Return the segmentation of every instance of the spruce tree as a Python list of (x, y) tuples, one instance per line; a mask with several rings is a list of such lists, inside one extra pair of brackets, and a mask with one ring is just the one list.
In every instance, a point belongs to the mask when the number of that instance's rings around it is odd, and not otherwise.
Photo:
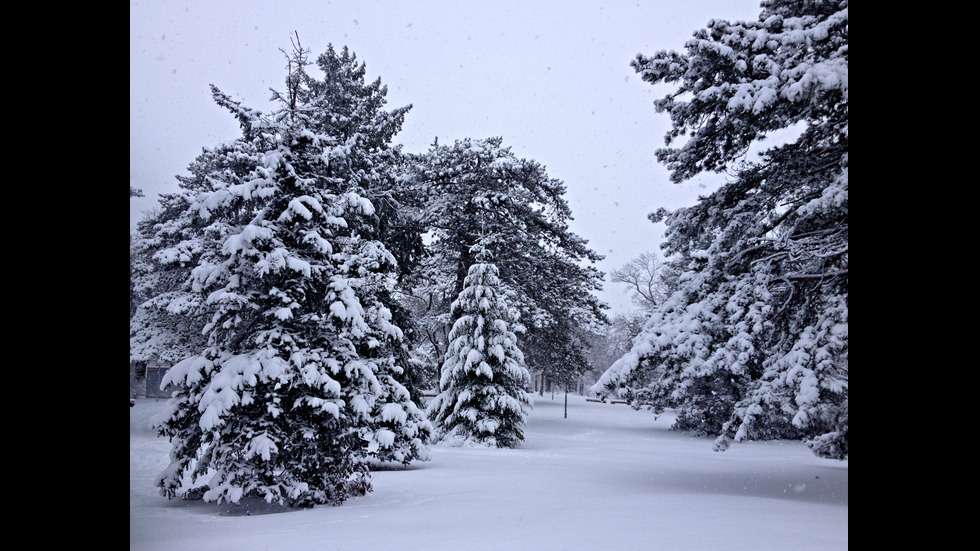
[(565, 184), (548, 176), (545, 167), (535, 161), (517, 157), (500, 137), (485, 139), (463, 139), (447, 145), (434, 144), (425, 154), (416, 156), (416, 164), (406, 178), (417, 188), (422, 200), (421, 221), (431, 237), (411, 294), (437, 356), (443, 355), (446, 343), (442, 340), (455, 320), (449, 306), (462, 290), (469, 269), (475, 262), (475, 246), (478, 242), (492, 254), (501, 279), (512, 294), (508, 299), (510, 306), (518, 310), (524, 327), (521, 339), (527, 368), (559, 378), (558, 367), (571, 368), (582, 373), (590, 368), (585, 358), (586, 344), (577, 334), (598, 331), (607, 320), (604, 311), (607, 307), (596, 298), (603, 276), (593, 265), (603, 258), (588, 247), (587, 241), (569, 230), (568, 223), (573, 215), (565, 197)]
[[(655, 103), (657, 110), (671, 115), (673, 127), (656, 156), (672, 170), (672, 180), (680, 183), (704, 171), (731, 171), (731, 179), (693, 206), (670, 212), (660, 209), (650, 219), (667, 223), (665, 250), (678, 274), (676, 291), (656, 309), (630, 351), (615, 363), (592, 389), (598, 392), (617, 392), (637, 405), (677, 408), (678, 427), (716, 436), (717, 450), (746, 439), (802, 438), (818, 457), (847, 458), (848, 448), (848, 1), (805, 2), (767, 0), (757, 21), (741, 22), (713, 20), (686, 43), (687, 54), (664, 50), (651, 57), (638, 55), (632, 65), (647, 83), (675, 84), (678, 88)], [(744, 155), (767, 135), (786, 128), (789, 138), (764, 150), (757, 160)], [(680, 147), (668, 147), (681, 136), (687, 139)]]
[(452, 306), (456, 320), (449, 335), (449, 343), (441, 370), (440, 393), (429, 403), (428, 412), (437, 429), (437, 438), (450, 444), (464, 446), (515, 447), (523, 441), (526, 418), (532, 407), (526, 388), (530, 382), (517, 336), (511, 329), (516, 314), (507, 305), (497, 268), (489, 259), (490, 255), (484, 250), (476, 255), (476, 262), (469, 269), (461, 292)]
[(255, 154), (242, 155), (241, 149), (249, 145), (239, 140), (232, 143), (205, 149), (188, 167), (191, 176), (176, 175), (180, 192), (161, 195), (157, 207), (138, 222), (136, 239), (134, 243), (132, 286), (138, 298), (134, 314), (130, 321), (130, 361), (160, 361), (171, 365), (185, 358), (198, 354), (206, 344), (204, 329), (210, 318), (210, 308), (191, 284), (191, 271), (199, 262), (204, 251), (217, 244), (204, 233), (211, 222), (209, 218), (187, 215), (196, 197), (218, 193), (220, 189), (233, 185), (241, 185), (256, 167)]
[(268, 115), (246, 107), (212, 86), (214, 100), (239, 118), (243, 136), (208, 153), (192, 168), (193, 177), (181, 181), (182, 192), (167, 200), (174, 209), (163, 223), (147, 227), (147, 246), (161, 269), (188, 276), (177, 288), (177, 301), (203, 323), (204, 346), (169, 369), (163, 383), (178, 387), (158, 428), (172, 442), (171, 463), (156, 480), (164, 495), (236, 503), (247, 497), (298, 507), (338, 503), (371, 490), (370, 464), (383, 461), (408, 462), (427, 459), (431, 425), (405, 385), (404, 336), (387, 305), (397, 274), (397, 261), (381, 239), (388, 238), (371, 198), (382, 191), (396, 152), (387, 147), (408, 109), (383, 111), (385, 88), (363, 82), (364, 66), (345, 48), (340, 54), (331, 47), (316, 60), (324, 79), (307, 74), (308, 54), (297, 42), (288, 57), (286, 91), (272, 95), (276, 108)]

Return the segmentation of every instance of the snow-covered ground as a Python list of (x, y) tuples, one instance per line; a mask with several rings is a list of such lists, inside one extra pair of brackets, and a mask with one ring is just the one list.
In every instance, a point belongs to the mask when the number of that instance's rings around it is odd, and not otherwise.
[(141, 397), (131, 409), (130, 550), (200, 550), (475, 551), (479, 550), (536, 551), (563, 550), (846, 551), (848, 547), (848, 462), (816, 458), (800, 441), (740, 442), (725, 452), (712, 452), (711, 438), (696, 438), (669, 431), (672, 415), (659, 417), (618, 404), (588, 402), (583, 396), (568, 396), (568, 418), (564, 418), (564, 396), (536, 395), (522, 447), (514, 449), (432, 447), (433, 460), (374, 472), (374, 492), (336, 506), (282, 512), (261, 503), (238, 506), (166, 500), (152, 484), (153, 477), (166, 466), (170, 444), (148, 428), (151, 417), (161, 411), (165, 401)]

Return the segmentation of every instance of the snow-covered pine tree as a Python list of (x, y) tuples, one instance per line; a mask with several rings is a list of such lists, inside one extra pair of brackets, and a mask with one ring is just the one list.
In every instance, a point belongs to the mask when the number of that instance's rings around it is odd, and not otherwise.
[(432, 426), (403, 384), (403, 334), (385, 303), (396, 273), (396, 261), (383, 242), (371, 237), (384, 235), (373, 203), (367, 197), (383, 186), (392, 153), (386, 145), (400, 126), (407, 108), (383, 112), (385, 90), (379, 83), (363, 84), (364, 67), (346, 48), (339, 54), (331, 47), (316, 60), (325, 77), (320, 82), (307, 73), (307, 53), (297, 42), (288, 57), (286, 92), (273, 94), (276, 108), (269, 116), (243, 106), (212, 86), (214, 100), (239, 118), (244, 136), (215, 150), (215, 157), (192, 168), (196, 178), (181, 181), (183, 191), (169, 203), (179, 210), (166, 216), (168, 224), (159, 224), (153, 257), (162, 267), (178, 265), (189, 276), (176, 299), (197, 315), (206, 315), (204, 347), (172, 367), (162, 382), (178, 385), (165, 416), (157, 421), (160, 434), (171, 439), (171, 463), (156, 479), (163, 494), (171, 498), (201, 495), (206, 501), (239, 502), (244, 496), (292, 506), (334, 505), (371, 490), (370, 462), (428, 460)]
[(437, 438), (446, 443), (460, 446), (517, 447), (523, 440), (527, 416), (532, 408), (532, 402), (526, 390), (530, 380), (516, 334), (510, 329), (517, 313), (508, 307), (496, 266), (492, 262), (490, 254), (484, 249), (476, 253), (475, 262), (468, 270), (463, 289), (452, 306), (456, 319), (449, 336), (449, 342), (441, 372), (440, 393), (430, 402), (427, 411), (436, 426)]
[[(715, 435), (718, 450), (745, 439), (802, 438), (818, 457), (847, 458), (848, 446), (848, 0), (808, 2), (764, 0), (758, 22), (713, 21), (686, 43), (687, 54), (664, 50), (651, 57), (638, 55), (632, 66), (649, 83), (677, 84), (678, 89), (654, 103), (658, 111), (669, 113), (674, 126), (667, 136), (667, 146), (683, 135), (688, 139), (681, 147), (658, 149), (657, 158), (671, 169), (675, 183), (705, 171), (733, 170), (733, 178), (690, 208), (652, 213), (651, 220), (667, 222), (665, 250), (680, 274), (676, 292), (654, 312), (631, 350), (606, 371), (592, 390), (618, 393), (639, 405), (678, 408), (678, 427)], [(798, 136), (764, 151), (758, 159), (744, 159), (747, 151), (770, 133), (792, 128)]]
[(566, 188), (562, 182), (548, 176), (544, 166), (532, 160), (518, 158), (500, 137), (485, 139), (462, 139), (448, 145), (433, 144), (428, 152), (418, 156), (414, 172), (405, 177), (417, 187), (423, 198), (421, 220), (431, 237), (426, 258), (421, 263), (414, 293), (417, 298), (419, 318), (439, 356), (445, 352), (445, 342), (441, 341), (454, 322), (449, 306), (462, 290), (469, 269), (475, 262), (473, 246), (480, 242), (493, 255), (501, 280), (514, 295), (508, 299), (511, 307), (517, 309), (526, 331), (520, 335), (527, 368), (557, 376), (559, 366), (583, 372), (589, 369), (580, 335), (597, 330), (607, 321), (603, 310), (607, 308), (592, 292), (600, 289), (603, 276), (593, 265), (603, 258), (587, 247), (588, 242), (568, 229), (571, 211), (564, 196)]
[(239, 141), (205, 149), (188, 167), (191, 176), (177, 175), (180, 192), (160, 195), (158, 208), (139, 221), (135, 240), (131, 276), (132, 293), (140, 299), (130, 321), (130, 361), (157, 360), (171, 364), (200, 353), (206, 344), (203, 330), (210, 318), (211, 312), (200, 293), (190, 288), (191, 272), (207, 248), (217, 246), (218, 241), (205, 235), (211, 219), (186, 215), (196, 197), (216, 193), (222, 188), (242, 184), (255, 168), (256, 152), (241, 153), (250, 144)]

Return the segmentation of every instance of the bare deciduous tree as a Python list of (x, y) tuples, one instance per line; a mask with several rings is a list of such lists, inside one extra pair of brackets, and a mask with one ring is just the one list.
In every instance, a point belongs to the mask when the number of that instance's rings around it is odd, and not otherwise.
[(657, 254), (646, 252), (631, 260), (623, 267), (611, 271), (610, 278), (613, 283), (623, 283), (629, 285), (634, 303), (643, 309), (649, 311), (662, 302), (667, 297), (668, 287), (666, 273), (667, 267)]

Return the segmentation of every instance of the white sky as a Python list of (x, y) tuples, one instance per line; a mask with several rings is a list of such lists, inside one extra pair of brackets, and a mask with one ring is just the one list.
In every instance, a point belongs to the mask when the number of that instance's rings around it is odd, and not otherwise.
[(564, 551), (573, 550), (660, 551), (848, 551), (848, 462), (818, 458), (798, 441), (743, 442), (724, 452), (712, 452), (711, 438), (697, 438), (669, 431), (672, 413), (660, 417), (619, 404), (587, 402), (584, 397), (569, 395), (568, 418), (563, 418), (563, 395), (537, 396), (527, 424), (523, 446), (513, 449), (432, 447), (432, 460), (374, 473), (374, 491), (335, 507), (325, 506), (271, 514), (264, 502), (248, 503), (253, 514), (242, 515), (243, 507), (168, 500), (153, 487), (153, 477), (167, 466), (170, 444), (148, 429), (151, 417), (164, 410), (165, 400), (140, 398), (130, 410), (130, 549), (136, 551), (252, 551), (322, 550), (327, 551)]
[[(130, 1), (130, 185), (146, 192), (146, 199), (131, 199), (130, 227), (157, 203), (157, 194), (178, 191), (176, 179), (203, 149), (240, 136), (236, 120), (211, 100), (209, 83), (257, 110), (270, 111), (270, 89), (281, 90), (285, 74), (285, 57), (295, 30), (315, 59), (331, 42), (337, 50), (346, 45), (366, 64), (368, 81), (379, 77), (388, 88), (388, 109), (413, 104), (396, 142), (410, 152), (424, 152), (436, 136), (443, 145), (458, 139), (500, 136), (517, 156), (543, 163), (551, 177), (564, 181), (573, 216), (570, 228), (606, 258), (597, 267), (607, 274), (643, 252), (659, 251), (664, 226), (651, 224), (645, 215), (659, 207), (671, 209), (691, 204), (720, 179), (712, 175), (681, 185), (669, 183), (667, 170), (653, 158), (670, 124), (666, 115), (656, 114), (651, 103), (664, 93), (641, 80), (628, 64), (639, 53), (650, 55), (661, 49), (683, 50), (684, 42), (711, 19), (756, 20), (760, 11), (758, 0), (497, 0), (493, 2), (453, 0), (166, 0)], [(600, 297), (618, 313), (631, 309), (624, 285), (607, 283)]]

